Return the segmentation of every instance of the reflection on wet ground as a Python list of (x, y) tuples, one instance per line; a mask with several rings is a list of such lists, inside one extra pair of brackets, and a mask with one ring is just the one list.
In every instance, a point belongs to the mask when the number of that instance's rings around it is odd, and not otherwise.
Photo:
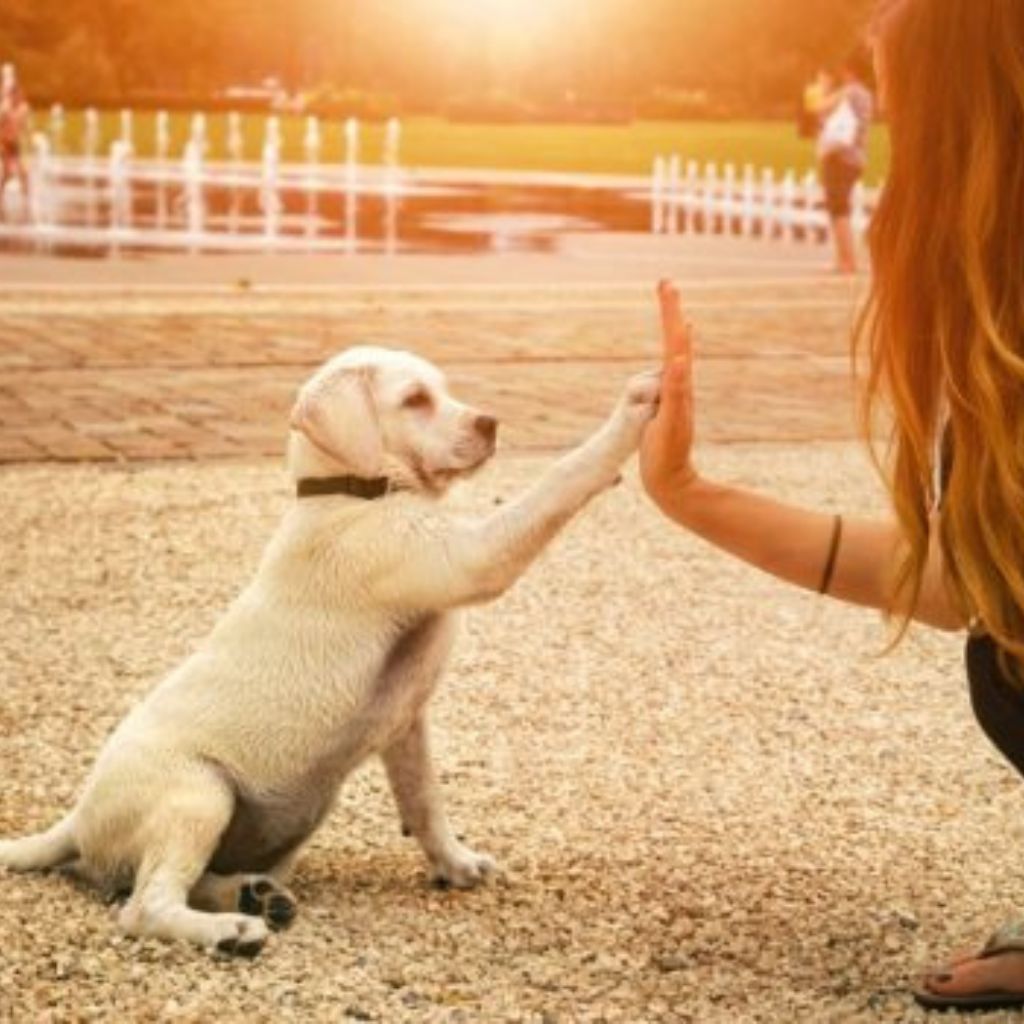
[[(437, 182), (428, 187), (404, 185), (393, 191), (359, 192), (280, 190), (274, 237), (266, 239), (268, 251), (283, 245), (300, 252), (305, 240), (312, 251), (328, 244), (355, 253), (457, 253), (557, 252), (563, 237), (594, 232), (647, 232), (651, 226), (650, 195), (639, 188), (493, 183), (475, 184)], [(209, 186), (203, 193), (204, 231), (201, 243), (190, 245), (186, 232), (186, 201), (181, 189), (139, 183), (133, 190), (128, 221), (134, 232), (152, 232), (153, 243), (138, 237), (130, 244), (134, 251), (198, 248), (205, 252), (232, 251), (246, 238), (257, 251), (267, 220), (264, 202), (256, 191)], [(99, 190), (80, 189), (63, 191), (57, 224), (90, 230), (87, 236), (61, 238), (59, 232), (46, 243), (46, 251), (56, 255), (105, 256), (115, 245), (114, 235), (105, 233), (111, 217), (110, 200)], [(701, 224), (698, 216), (688, 225), (683, 210), (678, 213), (678, 230), (728, 230), (729, 224)], [(30, 251), (39, 246), (38, 240), (23, 237), (0, 242), (0, 251)]]

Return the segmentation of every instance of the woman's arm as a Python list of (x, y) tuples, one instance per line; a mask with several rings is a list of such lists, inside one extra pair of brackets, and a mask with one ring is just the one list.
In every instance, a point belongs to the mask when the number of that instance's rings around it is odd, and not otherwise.
[[(781, 503), (753, 492), (709, 482), (697, 476), (681, 491), (651, 494), (664, 514), (709, 542), (756, 567), (798, 587), (817, 592), (823, 584), (835, 527), (836, 517)], [(844, 517), (827, 595), (849, 603), (882, 610), (889, 607), (892, 575), (901, 538), (896, 522)], [(961, 630), (965, 625), (943, 581), (942, 556), (931, 559), (913, 617), (921, 622), (940, 629)], [(937, 542), (932, 545), (933, 553), (941, 551)]]
[[(835, 517), (791, 506), (749, 491), (706, 481), (694, 470), (690, 458), (693, 430), (691, 326), (683, 320), (675, 287), (663, 282), (660, 289), (666, 361), (659, 414), (646, 433), (641, 453), (641, 472), (647, 492), (668, 517), (720, 548), (777, 577), (808, 590), (818, 591), (823, 583), (835, 526)], [(828, 591), (829, 595), (854, 604), (880, 609), (887, 609), (900, 535), (896, 522), (844, 519)], [(913, 618), (938, 628), (957, 629), (964, 625), (946, 586), (938, 542), (933, 544), (930, 564)]]

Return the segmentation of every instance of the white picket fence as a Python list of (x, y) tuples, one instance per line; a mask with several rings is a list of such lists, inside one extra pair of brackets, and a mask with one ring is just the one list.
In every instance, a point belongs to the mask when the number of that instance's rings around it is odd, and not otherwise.
[[(651, 182), (651, 230), (653, 234), (710, 233), (820, 243), (828, 239), (829, 219), (824, 204), (824, 192), (816, 174), (812, 171), (801, 177), (791, 170), (779, 177), (773, 169), (756, 170), (750, 163), (739, 172), (734, 164), (726, 164), (720, 169), (714, 162), (701, 166), (693, 159), (683, 164), (679, 156), (655, 158)], [(861, 234), (868, 225), (876, 194), (859, 182), (854, 190), (851, 220), (855, 231)]]

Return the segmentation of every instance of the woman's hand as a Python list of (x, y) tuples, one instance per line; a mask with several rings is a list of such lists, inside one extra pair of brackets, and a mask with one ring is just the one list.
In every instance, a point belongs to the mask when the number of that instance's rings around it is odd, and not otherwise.
[(660, 403), (657, 415), (645, 431), (640, 450), (640, 471), (645, 488), (653, 500), (663, 507), (667, 504), (677, 506), (685, 491), (698, 481), (699, 477), (691, 462), (691, 454), (694, 432), (692, 371), (692, 325), (684, 319), (678, 290), (672, 282), (663, 279), (658, 286), (663, 338), (663, 371)]

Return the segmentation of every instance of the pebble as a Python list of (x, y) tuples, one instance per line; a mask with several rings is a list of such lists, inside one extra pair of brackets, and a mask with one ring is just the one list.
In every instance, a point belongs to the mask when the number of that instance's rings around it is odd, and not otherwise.
[[(433, 893), (415, 844), (401, 838), (384, 773), (371, 764), (347, 782), (334, 813), (303, 854), (294, 880), (301, 916), (252, 963), (213, 959), (197, 949), (122, 938), (100, 898), (56, 875), (2, 877), (0, 1021), (159, 1020), (238, 1022), (257, 1020), (491, 1021), (737, 1024), (925, 1022), (906, 991), (917, 968), (985, 935), (1020, 906), (1022, 787), (991, 751), (969, 715), (959, 638), (918, 631), (891, 656), (880, 658), (886, 631), (877, 616), (818, 600), (759, 575), (665, 523), (644, 499), (631, 469), (623, 486), (595, 501), (518, 585), (496, 604), (471, 611), (447, 678), (434, 703), (435, 751), (455, 829), (511, 869), (497, 883), (472, 893)], [(71, 802), (108, 731), (140, 695), (194, 647), (251, 574), (276, 520), (291, 500), (277, 461), (120, 468), (53, 466), (2, 470), (0, 529), (4, 588), (0, 595), (0, 836), (46, 827)], [(706, 474), (812, 506), (870, 515), (885, 501), (856, 445), (705, 446), (699, 456)], [(485, 513), (535, 480), (548, 459), (504, 458), (456, 500), (468, 511)]]

